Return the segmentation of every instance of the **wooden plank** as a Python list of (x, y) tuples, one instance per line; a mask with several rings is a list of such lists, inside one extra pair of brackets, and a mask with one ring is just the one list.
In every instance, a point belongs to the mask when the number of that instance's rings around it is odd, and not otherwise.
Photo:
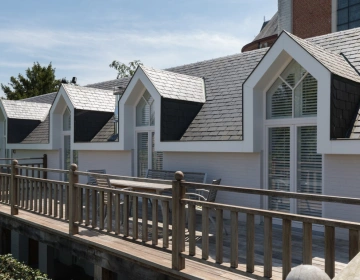
[(44, 208), (43, 210), (45, 215), (47, 215), (48, 211), (48, 183), (44, 183), (43, 185), (44, 197)]
[(237, 268), (238, 266), (238, 212), (231, 212), (231, 229), (230, 256), (230, 266), (233, 268)]
[(312, 224), (310, 223), (303, 223), (303, 264), (313, 265), (312, 264)]
[(216, 209), (216, 263), (220, 263), (219, 264), (223, 263), (223, 210), (220, 209)]
[(152, 202), (152, 245), (158, 245), (158, 208), (158, 201), (157, 199), (153, 199)]
[(110, 232), (112, 231), (112, 214), (113, 196), (112, 194), (109, 190), (107, 193), (107, 199), (108, 199), (106, 207), (107, 207), (107, 231)]
[(105, 192), (101, 191), (99, 193), (99, 229), (102, 230), (104, 229), (104, 193)]
[(134, 240), (138, 239), (138, 198), (137, 196), (133, 196), (132, 199), (132, 207), (133, 207), (132, 211), (133, 217), (133, 229), (132, 236)]
[(163, 248), (169, 248), (169, 202), (167, 201), (162, 201), (163, 215)]
[(209, 257), (209, 208), (205, 207), (203, 207), (202, 210), (202, 259), (207, 260)]
[(85, 189), (85, 226), (88, 226), (90, 223), (90, 191), (89, 189)]
[(272, 218), (270, 217), (264, 217), (264, 277), (272, 278), (270, 277), (272, 277)]
[(92, 202), (92, 207), (91, 224), (92, 228), (96, 228), (97, 226), (97, 192), (94, 190), (91, 191), (92, 195), (91, 194), (92, 198), (91, 204)]
[(196, 229), (196, 216), (195, 205), (188, 205), (188, 221), (189, 239), (189, 255), (191, 256), (195, 256), (196, 252), (196, 237), (195, 233)]
[(331, 226), (325, 226), (325, 271), (331, 279), (334, 278), (335, 274), (335, 228)]
[(55, 183), (54, 186), (54, 217), (58, 217), (58, 201), (59, 195), (58, 186), (59, 188), (58, 184)]
[(282, 275), (282, 279), (285, 280), (288, 274), (290, 273), (291, 269), (291, 261), (292, 257), (291, 250), (291, 220), (283, 220), (282, 223), (282, 245), (283, 243), (282, 250), (282, 262), (283, 262), (282, 266), (282, 270), (283, 274)]
[(359, 244), (360, 246), (359, 239), (359, 231), (357, 230), (351, 230), (350, 228), (349, 233), (349, 263), (359, 252)]
[(115, 234), (120, 234), (120, 214), (123, 214), (121, 213), (120, 212), (120, 196), (119, 194), (115, 194)]
[(129, 195), (124, 195), (124, 210), (123, 215), (124, 233), (123, 232), (124, 236), (125, 237), (129, 236), (129, 206), (130, 208), (129, 199)]
[(147, 218), (148, 212), (148, 198), (142, 198), (142, 242), (146, 242), (148, 239), (148, 229), (147, 225), (148, 217)]
[(255, 258), (254, 249), (255, 251), (255, 222), (254, 215), (250, 214), (247, 214), (246, 219), (246, 271), (252, 273), (254, 272)]

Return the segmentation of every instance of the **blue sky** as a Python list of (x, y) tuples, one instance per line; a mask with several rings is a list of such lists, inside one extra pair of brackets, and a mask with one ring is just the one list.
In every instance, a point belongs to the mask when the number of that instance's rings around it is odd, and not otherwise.
[[(36, 61), (46, 66), (50, 61), (56, 69), (56, 78), (77, 76), (79, 85), (84, 85), (116, 78), (116, 72), (108, 66), (114, 59), (125, 63), (138, 59), (148, 66), (160, 69), (238, 53), (245, 44), (253, 40), (262, 25), (264, 17), (269, 20), (277, 10), (277, 0), (135, 0), (131, 1), (113, 0), (66, 0), (60, 1), (38, 0), (3, 1), (0, 13), (0, 83), (7, 84), (10, 77), (22, 73)], [(4, 95), (0, 88), (0, 96)]]

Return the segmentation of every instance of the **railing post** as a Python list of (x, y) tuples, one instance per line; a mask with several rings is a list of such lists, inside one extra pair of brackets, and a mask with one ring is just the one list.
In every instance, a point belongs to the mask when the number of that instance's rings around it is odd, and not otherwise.
[[(48, 167), (48, 163), (47, 154), (44, 154), (43, 157), (43, 168), (47, 168)], [(45, 170), (43, 173), (43, 179), (47, 179), (47, 173)]]
[(77, 211), (76, 202), (77, 204), (76, 197), (76, 189), (74, 185), (78, 183), (78, 175), (74, 174), (75, 171), (77, 171), (77, 165), (75, 164), (71, 164), (69, 171), (69, 201), (67, 202), (69, 206), (69, 234), (72, 235), (77, 234), (79, 231), (78, 225), (75, 225), (76, 219), (78, 218)]
[(175, 179), (172, 183), (172, 230), (173, 234), (172, 245), (172, 268), (179, 271), (185, 268), (185, 258), (180, 254), (185, 251), (185, 205), (181, 201), (185, 196), (185, 187), (181, 183), (185, 175), (180, 171), (175, 172)]
[(13, 160), (11, 164), (11, 180), (10, 195), (11, 211), (11, 215), (18, 215), (18, 208), (16, 207), (17, 205), (18, 197), (17, 182), (17, 178), (14, 176), (18, 175), (18, 169), (15, 167), (18, 165), (18, 161), (17, 160)]

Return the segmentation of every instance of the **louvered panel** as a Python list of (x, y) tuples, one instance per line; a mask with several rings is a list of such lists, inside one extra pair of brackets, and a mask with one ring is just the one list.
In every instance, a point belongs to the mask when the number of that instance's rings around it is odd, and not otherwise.
[(152, 169), (161, 170), (163, 169), (163, 152), (161, 152), (155, 151), (155, 134), (156, 133), (152, 132)]
[[(302, 127), (298, 127), (297, 167), (297, 192), (321, 194), (322, 192), (322, 155), (317, 153), (317, 130), (316, 126), (306, 126)], [(317, 216), (322, 216), (322, 202), (298, 200), (297, 209), (298, 214)]]
[(137, 166), (138, 176), (141, 177), (146, 177), (146, 173), (148, 169), (148, 134), (149, 133), (146, 132), (142, 133), (138, 133), (137, 136)]
[(309, 74), (303, 79), (302, 84), (302, 93), (301, 112), (301, 116), (316, 116), (317, 114), (317, 83), (316, 79)]
[[(268, 99), (267, 118), (277, 118), (292, 117), (292, 89), (288, 87), (285, 83), (278, 79), (276, 83), (273, 86), (268, 93)], [(288, 77), (289, 79), (294, 76), (289, 75)]]
[[(268, 188), (272, 190), (290, 191), (290, 127), (279, 127), (277, 128), (269, 128), (269, 159), (268, 180), (269, 184)], [(274, 197), (269, 197), (269, 209), (274, 210), (288, 212), (290, 211), (290, 199)]]

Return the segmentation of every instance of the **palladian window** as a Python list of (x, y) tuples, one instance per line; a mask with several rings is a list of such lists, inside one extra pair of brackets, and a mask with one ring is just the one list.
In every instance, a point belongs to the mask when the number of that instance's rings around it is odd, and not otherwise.
[[(317, 82), (315, 78), (298, 63), (294, 59), (285, 69), (270, 88), (266, 94), (266, 119), (265, 123), (267, 134), (267, 188), (273, 190), (321, 194), (322, 192), (322, 155), (317, 153), (317, 127), (316, 123), (317, 109)], [(305, 215), (322, 216), (322, 203), (313, 201), (296, 201), (295, 199), (270, 197), (268, 201), (268, 208), (273, 210), (296, 213)]]

